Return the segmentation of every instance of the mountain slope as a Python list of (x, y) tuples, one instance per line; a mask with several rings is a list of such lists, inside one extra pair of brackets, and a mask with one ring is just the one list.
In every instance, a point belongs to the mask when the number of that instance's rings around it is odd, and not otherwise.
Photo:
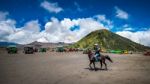
[(9, 42), (0, 42), (0, 47), (6, 47), (10, 45), (17, 45), (17, 43)]
[(147, 49), (150, 49), (150, 48), (143, 45), (141, 45), (132, 41), (128, 39), (118, 35), (107, 30), (103, 29), (104, 30), (97, 30), (92, 32), (86, 36), (76, 43), (71, 46), (71, 47), (78, 48), (93, 48), (93, 45), (96, 43), (100, 45), (102, 49), (106, 49), (121, 50), (126, 50), (139, 51), (143, 51)]

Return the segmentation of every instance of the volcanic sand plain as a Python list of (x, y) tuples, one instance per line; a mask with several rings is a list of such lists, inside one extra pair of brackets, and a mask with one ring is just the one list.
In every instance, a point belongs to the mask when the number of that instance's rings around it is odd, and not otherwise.
[(83, 54), (82, 52), (50, 52), (42, 53), (38, 52), (33, 54), (25, 54), (21, 51), (17, 54), (7, 54), (5, 51), (1, 50), (0, 53), (0, 84), (150, 84), (150, 56), (144, 56), (141, 54), (118, 54), (102, 53), (108, 55), (112, 58), (113, 62), (112, 64), (108, 61), (105, 62), (108, 64), (108, 70), (100, 69), (100, 65), (98, 62), (96, 63), (97, 71), (91, 70), (90, 71), (89, 66), (88, 67), (89, 62), (87, 54)]

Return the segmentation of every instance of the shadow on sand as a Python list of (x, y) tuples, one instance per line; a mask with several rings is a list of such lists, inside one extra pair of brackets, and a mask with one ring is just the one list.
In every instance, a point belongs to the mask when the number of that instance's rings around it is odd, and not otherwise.
[(93, 69), (95, 68), (83, 68), (88, 70), (91, 71), (108, 71), (110, 69), (103, 69), (95, 67), (97, 68)]

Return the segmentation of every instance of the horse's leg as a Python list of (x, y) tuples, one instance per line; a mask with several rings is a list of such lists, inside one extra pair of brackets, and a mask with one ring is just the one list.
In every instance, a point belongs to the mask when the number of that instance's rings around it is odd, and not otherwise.
[(105, 68), (107, 71), (107, 65), (104, 59), (103, 63), (105, 64)]
[(102, 60), (100, 60), (100, 66), (101, 64), (100, 68), (102, 69), (103, 63), (102, 65)]
[(89, 65), (90, 69), (92, 69), (91, 65), (92, 63), (91, 59)]
[(93, 62), (94, 70), (96, 70), (95, 64), (94, 60)]

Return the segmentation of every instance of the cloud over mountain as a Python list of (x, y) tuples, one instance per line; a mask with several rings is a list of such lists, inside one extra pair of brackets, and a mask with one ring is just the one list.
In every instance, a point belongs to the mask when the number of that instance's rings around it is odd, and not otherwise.
[(138, 43), (148, 46), (150, 46), (150, 38), (149, 40), (150, 36), (150, 29), (146, 31), (140, 31), (134, 32), (123, 30), (125, 31), (119, 31), (115, 33), (118, 34), (131, 40)]

